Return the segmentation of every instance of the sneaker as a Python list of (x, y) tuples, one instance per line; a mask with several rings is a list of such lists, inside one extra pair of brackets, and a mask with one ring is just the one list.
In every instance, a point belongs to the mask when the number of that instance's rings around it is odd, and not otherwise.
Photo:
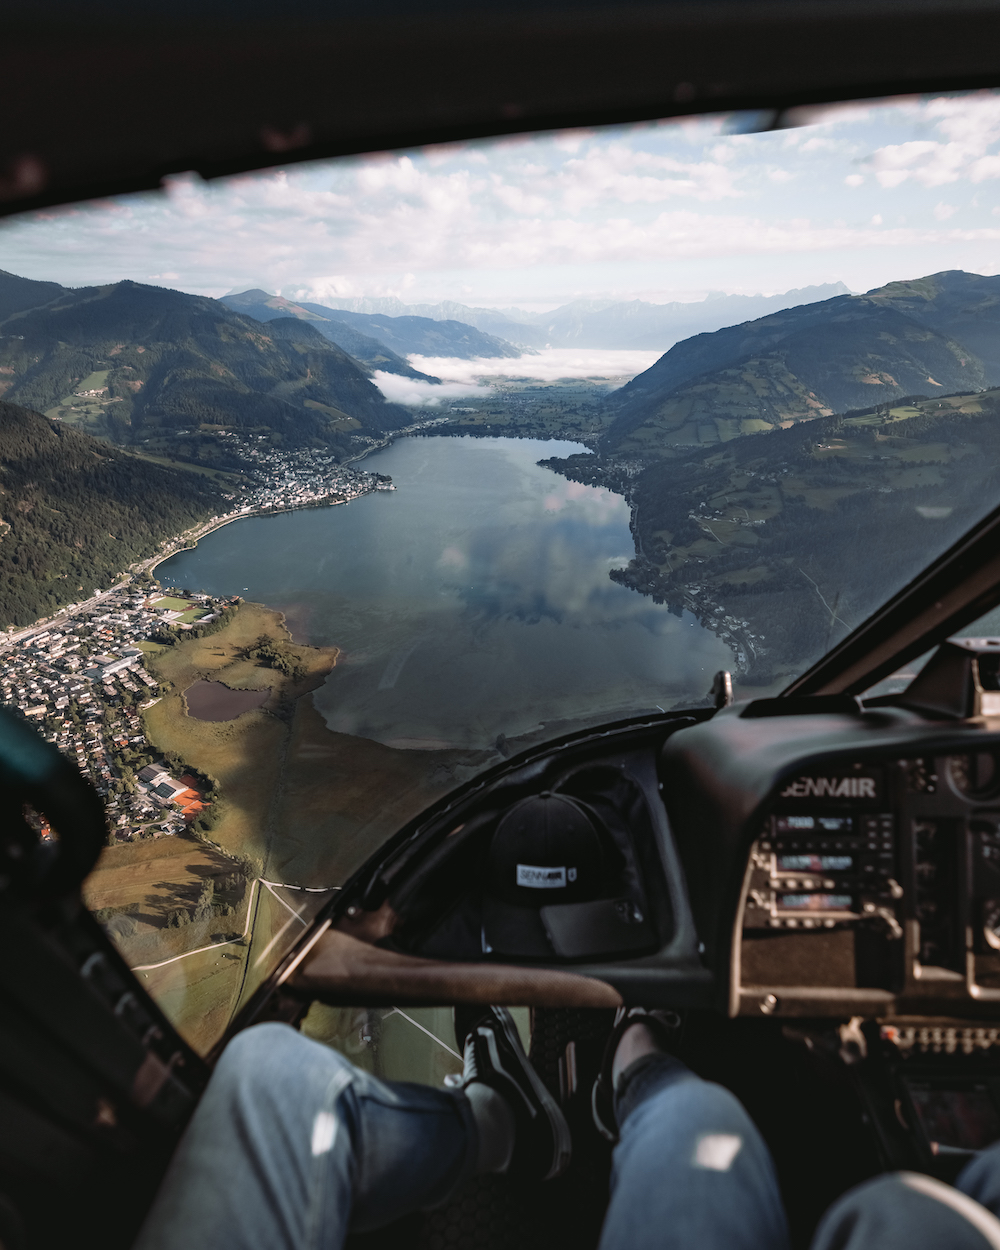
[(640, 1007), (621, 1007), (617, 1011), (612, 1029), (606, 1044), (600, 1072), (592, 1087), (591, 1104), (593, 1122), (600, 1134), (613, 1143), (618, 1142), (618, 1130), (614, 1108), (615, 1089), (612, 1080), (614, 1057), (622, 1037), (628, 1028), (637, 1023), (643, 1023), (650, 1029), (659, 1047), (667, 1052), (671, 1042), (675, 1041), (682, 1025), (682, 1019), (676, 1012), (667, 1010), (650, 1010)]
[(572, 1154), (569, 1128), (557, 1103), (539, 1078), (523, 1050), (513, 1018), (507, 1009), (495, 1006), (486, 1008), (457, 1008), (455, 1015), (456, 1036), (463, 1050), (464, 1064), (461, 1087), (480, 1081), (500, 1093), (513, 1111), (515, 1120), (515, 1145), (507, 1175), (523, 1179), (544, 1181), (556, 1177), (568, 1167)]

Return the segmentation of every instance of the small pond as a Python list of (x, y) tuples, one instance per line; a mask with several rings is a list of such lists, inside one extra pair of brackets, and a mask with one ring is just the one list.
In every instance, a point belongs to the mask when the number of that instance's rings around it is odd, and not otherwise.
[(186, 689), (184, 693), (189, 715), (199, 720), (216, 722), (232, 720), (245, 712), (263, 705), (270, 696), (271, 690), (233, 690), (219, 682), (200, 680)]

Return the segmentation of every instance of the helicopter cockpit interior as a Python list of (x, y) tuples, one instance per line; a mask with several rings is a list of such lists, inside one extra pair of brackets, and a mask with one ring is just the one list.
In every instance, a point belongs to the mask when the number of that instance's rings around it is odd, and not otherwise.
[[(515, 1007), (532, 1059), (582, 1144), (569, 1173), (539, 1193), (495, 1177), (479, 1178), (449, 1206), (348, 1242), (356, 1250), (409, 1238), (417, 1246), (596, 1245), (606, 1199), (611, 1149), (591, 1125), (590, 1092), (615, 1008), (640, 1004), (678, 1013), (677, 1052), (696, 1072), (736, 1092), (772, 1149), (796, 1244), (806, 1246), (823, 1209), (855, 1183), (900, 1167), (951, 1181), (976, 1151), (1000, 1139), (1000, 640), (982, 620), (1000, 604), (1000, 507), (986, 516), (782, 691), (755, 698), (722, 670), (703, 703), (588, 726), (531, 746), (480, 771), (411, 818), (318, 902), (247, 989), (212, 1049), (193, 1047), (81, 900), (81, 888), (107, 842), (103, 804), (76, 766), (13, 713), (0, 719), (0, 951), (0, 1247), (47, 1250), (70, 1238), (126, 1250), (218, 1057), (234, 1035), (262, 1021), (282, 1020), (329, 1044), (368, 1048), (395, 1015), (487, 1002)], [(794, 110), (826, 102), (1000, 86), (1000, 5), (888, 3), (856, 8), (833, 0), (780, 4), (449, 4), (375, 5), (365, 14), (303, 3), (293, 14), (134, 10), (126, 23), (114, 2), (94, 8), (84, 25), (72, 6), (14, 6), (0, 58), (18, 108), (3, 126), (0, 191), (11, 214), (149, 187), (181, 169), (211, 177), (289, 161), (494, 135), (739, 109), (759, 112), (759, 129), (780, 129)], [(124, 118), (101, 75), (80, 77), (80, 38), (113, 41), (133, 110)], [(331, 104), (326, 60), (335, 54), (345, 76)], [(381, 47), (376, 67), (359, 63), (374, 39)], [(204, 74), (204, 95), (177, 87)], [(55, 832), (40, 842), (37, 816)], [(459, 1058), (441, 1041), (442, 1063)]]

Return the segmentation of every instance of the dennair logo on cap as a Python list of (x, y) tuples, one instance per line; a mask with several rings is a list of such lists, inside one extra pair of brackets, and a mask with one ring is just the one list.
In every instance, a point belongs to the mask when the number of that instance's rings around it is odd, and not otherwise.
[(568, 882), (574, 882), (577, 877), (577, 869), (573, 867), (547, 867), (522, 864), (516, 864), (516, 885), (524, 887), (542, 889), (565, 888)]

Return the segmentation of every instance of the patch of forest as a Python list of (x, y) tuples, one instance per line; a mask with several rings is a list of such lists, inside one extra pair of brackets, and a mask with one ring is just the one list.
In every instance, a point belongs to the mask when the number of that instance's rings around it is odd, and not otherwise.
[(155, 553), (160, 542), (221, 511), (226, 504), (218, 489), (206, 477), (149, 463), (15, 404), (0, 402), (0, 626), (24, 626), (66, 604), (86, 597), (135, 562)]

